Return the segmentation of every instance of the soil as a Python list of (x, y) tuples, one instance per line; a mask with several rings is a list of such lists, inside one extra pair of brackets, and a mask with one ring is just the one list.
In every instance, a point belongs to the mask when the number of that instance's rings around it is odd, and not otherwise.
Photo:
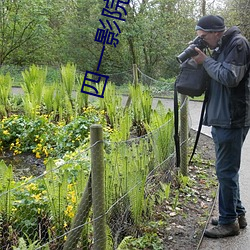
[(20, 177), (24, 177), (22, 176), (28, 177), (32, 175), (33, 176), (38, 176), (44, 173), (45, 169), (45, 166), (41, 157), (41, 159), (37, 159), (34, 154), (30, 153), (24, 153), (17, 155), (13, 155), (13, 153), (12, 152), (8, 152), (3, 155), (0, 156), (0, 160), (4, 160), (7, 166), (8, 165), (12, 165), (14, 174), (14, 177), (16, 181), (20, 179)]
[[(164, 250), (192, 250), (199, 249), (203, 237), (203, 233), (205, 229), (211, 213), (213, 209), (217, 192), (217, 185), (218, 185), (215, 173), (214, 162), (215, 162), (214, 145), (212, 139), (205, 135), (201, 134), (197, 148), (196, 155), (193, 164), (189, 165), (188, 175), (191, 180), (190, 184), (188, 183), (185, 188), (180, 187), (180, 185), (176, 184), (176, 190), (179, 190), (179, 198), (177, 207), (173, 210), (173, 202), (167, 202), (158, 208), (162, 213), (166, 214), (167, 226), (159, 229), (158, 235), (161, 235), (164, 243)], [(190, 145), (192, 147), (196, 132), (191, 131), (191, 137), (192, 139)], [(175, 192), (169, 200), (174, 200), (176, 196)]]

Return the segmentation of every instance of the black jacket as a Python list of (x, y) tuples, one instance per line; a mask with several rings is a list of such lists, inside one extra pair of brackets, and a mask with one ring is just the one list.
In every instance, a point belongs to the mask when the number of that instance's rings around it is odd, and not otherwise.
[(207, 57), (203, 64), (205, 69), (211, 78), (208, 95), (208, 100), (205, 117), (204, 118), (204, 125), (213, 126), (217, 126), (225, 128), (238, 128), (248, 126), (250, 126), (250, 74), (249, 76), (250, 68), (250, 46), (248, 40), (240, 34), (240, 30), (236, 27), (233, 27), (226, 31), (222, 39), (219, 49), (215, 50), (212, 57)]

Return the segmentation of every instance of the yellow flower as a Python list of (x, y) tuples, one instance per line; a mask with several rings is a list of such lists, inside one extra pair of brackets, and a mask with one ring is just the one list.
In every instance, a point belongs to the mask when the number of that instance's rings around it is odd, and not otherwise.
[(13, 207), (12, 209), (12, 213), (13, 212), (17, 211), (17, 208)]
[(34, 195), (31, 196), (37, 201), (40, 201), (41, 199), (41, 193), (38, 194)]
[(13, 155), (17, 155), (22, 153), (22, 151), (20, 151), (16, 149), (16, 151), (15, 149)]
[(105, 115), (106, 111), (105, 113), (105, 110), (101, 110), (100, 113), (101, 115)]
[(64, 211), (65, 215), (70, 216), (68, 217), (72, 218), (74, 217), (73, 206), (72, 205), (68, 205), (66, 209), (66, 211)]
[(42, 150), (46, 157), (48, 157), (48, 152), (46, 147), (43, 147), (43, 150)]
[(30, 183), (30, 184), (26, 186), (26, 189), (29, 191), (33, 191), (37, 190), (37, 185), (33, 183)]
[(74, 195), (72, 195), (71, 200), (72, 203), (76, 203), (76, 196)]
[(13, 143), (11, 143), (10, 148), (10, 150), (12, 150), (15, 144)]
[(8, 130), (4, 130), (3, 133), (5, 135), (9, 135), (10, 134)]
[(41, 158), (40, 153), (38, 152), (36, 152), (36, 158)]

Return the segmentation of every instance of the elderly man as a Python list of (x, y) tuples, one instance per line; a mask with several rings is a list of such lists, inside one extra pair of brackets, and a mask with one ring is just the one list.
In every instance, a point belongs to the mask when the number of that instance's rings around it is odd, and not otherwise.
[(250, 123), (250, 81), (249, 76), (250, 66), (250, 48), (249, 43), (237, 27), (232, 27), (227, 30), (225, 29), (224, 20), (221, 16), (208, 15), (201, 18), (198, 22), (195, 28), (197, 35), (204, 39), (208, 46), (213, 52), (211, 57), (207, 56), (201, 50), (195, 48), (199, 55), (192, 57), (196, 62), (203, 65), (211, 79), (208, 89), (208, 99), (204, 121), (204, 125), (212, 126), (212, 135), (215, 146), (216, 158), (216, 172), (219, 183), (219, 218), (212, 220), (213, 227), (204, 231), (207, 237), (217, 238), (238, 235), (241, 228), (245, 228), (247, 224), (245, 216), (245, 210), (240, 199), (239, 182), (239, 174), (242, 146), (249, 129)]

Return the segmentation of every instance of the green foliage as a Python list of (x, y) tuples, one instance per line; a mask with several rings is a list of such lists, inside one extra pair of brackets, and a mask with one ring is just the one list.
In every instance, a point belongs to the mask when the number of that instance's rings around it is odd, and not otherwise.
[(121, 117), (123, 116), (122, 111), (122, 104), (121, 106), (122, 97), (116, 94), (116, 88), (114, 84), (109, 83), (106, 87), (105, 92), (104, 98), (100, 98), (98, 99), (103, 99), (104, 103), (103, 108), (106, 112), (107, 111), (108, 119), (109, 125), (110, 123), (111, 128), (117, 127), (121, 124), (120, 121)]
[(130, 133), (132, 125), (132, 118), (130, 112), (127, 110), (123, 113), (120, 108), (120, 112), (117, 115), (115, 119), (116, 120), (115, 125), (115, 127), (113, 127), (113, 131), (110, 136), (111, 140), (114, 142), (129, 140), (130, 136)]
[(161, 187), (158, 192), (157, 194), (159, 195), (160, 202), (161, 204), (164, 200), (168, 200), (170, 195), (171, 189), (171, 183), (166, 183), (168, 184), (160, 182), (160, 187)]
[(143, 85), (139, 84), (135, 85), (129, 85), (130, 94), (132, 103), (132, 107), (133, 117), (134, 115), (133, 121), (135, 125), (139, 126), (143, 123), (150, 123), (151, 114), (152, 108), (152, 96), (149, 90), (148, 89), (144, 89)]
[(9, 222), (12, 211), (13, 201), (13, 196), (11, 192), (10, 191), (13, 187), (14, 182), (12, 166), (11, 165), (7, 166), (6, 165), (2, 159), (0, 162), (0, 214), (4, 215), (5, 217), (6, 222)]
[[(39, 248), (40, 246), (40, 245), (39, 241), (34, 241), (34, 242), (29, 238), (30, 237), (26, 235), (27, 241), (27, 243), (24, 238), (20, 237), (18, 241), (18, 246), (13, 246), (13, 250), (34, 250)], [(47, 247), (43, 247), (44, 250), (49, 250), (49, 248)]]
[(62, 85), (65, 90), (67, 95), (68, 95), (69, 100), (73, 99), (72, 98), (72, 92), (74, 88), (76, 79), (76, 66), (73, 64), (67, 63), (67, 65), (65, 66), (61, 66), (61, 73), (62, 81)]
[(111, 143), (110, 148), (112, 154), (107, 154), (106, 156), (107, 162), (105, 170), (106, 171), (105, 175), (106, 181), (105, 187), (107, 207), (109, 207), (117, 200), (121, 197), (126, 194), (128, 195), (128, 199), (124, 200), (128, 203), (125, 205), (129, 207), (136, 225), (138, 225), (142, 218), (142, 213), (145, 208), (144, 203), (144, 192), (148, 170), (149, 163), (151, 159), (150, 147), (146, 139), (140, 139), (140, 141), (131, 141), (130, 147), (123, 142), (117, 143)]
[(50, 86), (46, 86), (45, 90), (44, 88), (44, 92), (43, 101), (46, 109), (46, 113), (52, 113), (54, 104), (54, 93), (56, 88), (55, 84), (54, 84)]
[(28, 235), (30, 240), (35, 240), (37, 236), (38, 232), (38, 227), (37, 226), (43, 218), (48, 218), (48, 214), (49, 208), (48, 203), (48, 199), (45, 188), (41, 180), (35, 181), (37, 182), (32, 181), (32, 176), (27, 178), (23, 177), (20, 181), (16, 183), (16, 187), (20, 187), (11, 192), (15, 198), (13, 205), (13, 211), (14, 211), (12, 216), (14, 221), (13, 225), (16, 230), (22, 229), (21, 235), (26, 238), (25, 236)]
[[(124, 110), (121, 103), (121, 97), (117, 96), (114, 85), (107, 85), (107, 95), (99, 102), (101, 109), (96, 109), (87, 103), (83, 104), (78, 100), (70, 99), (69, 93), (73, 89), (72, 85), (63, 87), (55, 82), (48, 91), (38, 92), (42, 96), (39, 111), (52, 113), (42, 115), (38, 114), (34, 117), (23, 115), (13, 115), (2, 119), (0, 123), (0, 146), (2, 151), (11, 150), (15, 155), (24, 152), (34, 152), (37, 158), (44, 157), (46, 161), (46, 171), (43, 177), (36, 181), (31, 178), (19, 182), (20, 187), (13, 191), (14, 199), (13, 217), (15, 221), (13, 229), (24, 228), (22, 238), (26, 240), (25, 235), (28, 235), (35, 245), (39, 233), (36, 228), (40, 217), (47, 221), (49, 237), (56, 237), (62, 235), (69, 229), (76, 210), (79, 199), (88, 179), (90, 170), (89, 153), (84, 151), (89, 144), (89, 129), (91, 124), (98, 123), (103, 124), (105, 135), (105, 172), (106, 209), (111, 209), (108, 218), (110, 224), (114, 215), (122, 217), (119, 223), (131, 221), (133, 228), (139, 228), (142, 222), (148, 215), (154, 204), (149, 198), (145, 199), (145, 191), (150, 168), (168, 157), (171, 147), (166, 145), (166, 141), (171, 140), (172, 126), (172, 114), (164, 109), (162, 104), (158, 104), (156, 110), (152, 111), (152, 95), (140, 85), (132, 88), (132, 105)], [(29, 71), (25, 71), (24, 76), (27, 84), (22, 87), (31, 97), (33, 85), (36, 79), (38, 69), (32, 66)], [(134, 247), (147, 247), (148, 241), (154, 242), (157, 250), (160, 245), (155, 234), (154, 238), (146, 237), (137, 241)], [(138, 139), (132, 121), (137, 121), (142, 128), (146, 128), (148, 133)], [(74, 74), (74, 69), (70, 68), (69, 77), (65, 77), (65, 82), (72, 82)], [(113, 245), (118, 246), (119, 230), (113, 240)], [(61, 247), (65, 239), (58, 239), (55, 244)], [(170, 192), (170, 186), (164, 190), (166, 199)], [(57, 161), (52, 160), (49, 156), (61, 158)], [(66, 113), (76, 117), (64, 117)], [(113, 206), (120, 198), (121, 202), (117, 205)], [(110, 227), (112, 238), (114, 228)], [(64, 109), (68, 107), (72, 107), (68, 112)], [(46, 99), (42, 93), (50, 96)], [(29, 243), (27, 238), (26, 247)], [(137, 100), (140, 105), (136, 104)]]
[(185, 176), (180, 173), (178, 175), (178, 180), (180, 187), (180, 188), (185, 189), (188, 185), (189, 187), (193, 184), (192, 183), (190, 179), (189, 176)]
[(81, 90), (84, 79), (84, 75), (80, 74), (77, 78), (76, 92), (75, 107), (75, 116), (80, 115), (83, 109), (88, 107), (89, 105), (89, 96), (90, 95), (81, 93)]
[(179, 190), (175, 190), (175, 194), (172, 205), (172, 208), (175, 209), (178, 207), (179, 203), (179, 197), (180, 193)]
[[(24, 247), (21, 249), (26, 249), (24, 243), (28, 249), (33, 249), (33, 244), (37, 246), (40, 244), (37, 240), (45, 240), (45, 236), (50, 234), (59, 236), (69, 229), (82, 193), (86, 185), (89, 175), (89, 170), (90, 166), (89, 157), (84, 152), (84, 148), (76, 150), (74, 154), (68, 154), (60, 161), (55, 161), (50, 158), (46, 164), (46, 171), (43, 176), (37, 179), (31, 176), (27, 178), (23, 177), (17, 182), (13, 182), (13, 172), (11, 166), (7, 167), (3, 162), (0, 162), (1, 177), (0, 216), (0, 235), (2, 235), (2, 225), (9, 225), (8, 238), (14, 237), (17, 232), (20, 237), (19, 247)], [(7, 238), (7, 232), (4, 232), (5, 236), (3, 240)], [(7, 187), (7, 182), (12, 184)], [(43, 231), (38, 228), (42, 227)], [(61, 244), (60, 240), (57, 244)]]
[(47, 72), (47, 68), (43, 69), (37, 66), (33, 65), (28, 69), (30, 70), (25, 70), (22, 74), (24, 81), (25, 82), (21, 84), (23, 90), (25, 94), (23, 99), (24, 105), (24, 109), (27, 116), (34, 118), (38, 112), (39, 115), (39, 112), (40, 107), (42, 100), (43, 92), (45, 84)]
[(8, 150), (12, 150), (15, 155), (24, 152), (33, 152), (37, 158), (52, 156), (58, 156), (62, 155), (66, 152), (75, 150), (82, 143), (88, 141), (89, 130), (91, 125), (94, 123), (98, 123), (102, 121), (102, 116), (96, 112), (93, 108), (90, 107), (84, 111), (83, 115), (78, 117), (67, 124), (63, 122), (56, 124), (50, 121), (50, 117), (46, 115), (42, 116), (38, 116), (34, 119), (23, 116), (18, 116), (14, 115), (8, 118), (5, 118), (0, 121), (0, 147), (1, 151)]
[(118, 247), (117, 250), (127, 250), (148, 249), (159, 250), (163, 250), (163, 243), (162, 241), (156, 233), (146, 233), (141, 237), (137, 238), (133, 238), (132, 236), (125, 237)]
[(46, 173), (47, 171), (46, 177), (44, 180), (44, 182), (48, 195), (50, 210), (52, 214), (54, 221), (55, 219), (57, 229), (62, 228), (63, 228), (64, 218), (64, 211), (66, 210), (67, 202), (67, 197), (68, 187), (67, 183), (68, 181), (68, 177), (65, 172), (55, 171), (56, 166), (53, 160), (51, 159), (50, 158), (46, 165)]
[[(1, 65), (8, 60), (17, 63), (22, 63), (21, 57), (24, 61), (28, 60), (24, 57), (26, 56), (42, 47), (47, 43), (46, 39), (42, 40), (42, 38), (48, 30), (48, 26), (46, 24), (46, 19), (45, 14), (47, 10), (47, 5), (42, 1), (37, 1), (19, 0), (14, 3), (9, 1), (1, 1), (0, 6), (2, 11), (2, 15), (0, 29), (1, 35), (2, 33), (1, 40), (0, 65)], [(28, 44), (31, 46), (24, 46)]]
[[(71, 61), (78, 66), (80, 70), (95, 70), (101, 53), (102, 44), (94, 41), (97, 29), (101, 27), (99, 20), (105, 3), (95, 0), (88, 1), (84, 0), (70, 1), (63, 0), (55, 1), (35, 0), (37, 1), (19, 0), (14, 3), (7, 1), (2, 1), (0, 6), (3, 11), (0, 28), (2, 36), (2, 50), (0, 54), (0, 64), (9, 63), (20, 65), (29, 65), (33, 63), (41, 64), (60, 65)], [(120, 34), (114, 26), (113, 31), (118, 33), (119, 44), (115, 49), (113, 45), (106, 46), (101, 67), (102, 73), (119, 73), (130, 70), (133, 64), (140, 65), (140, 69), (149, 76), (158, 79), (162, 77), (167, 78), (176, 76), (180, 67), (175, 58), (186, 46), (188, 42), (194, 38), (195, 34), (194, 27), (198, 16), (205, 15), (197, 7), (197, 1), (164, 0), (154, 1), (132, 2), (125, 6), (127, 13), (126, 22), (119, 22)], [(230, 1), (224, 5), (207, 3), (205, 7), (207, 14), (214, 13), (218, 14), (223, 13), (232, 24), (244, 23), (248, 15), (247, 9), (241, 8), (245, 1), (237, 3)], [(112, 77), (117, 85), (129, 82), (124, 75)], [(247, 32), (247, 28), (243, 25), (243, 29)], [(233, 9), (228, 7), (235, 6)], [(128, 80), (132, 81), (132, 77)]]
[(10, 95), (11, 92), (12, 80), (9, 73), (5, 74), (7, 75), (0, 75), (0, 116), (2, 115), (7, 116), (7, 113), (9, 109), (9, 104), (8, 99)]
[(167, 112), (163, 104), (159, 101), (155, 110), (153, 112), (152, 110), (151, 119), (151, 123), (146, 123), (145, 125), (146, 129), (148, 132), (152, 132), (151, 135), (155, 158), (159, 163), (165, 160), (169, 156), (173, 149), (174, 145), (173, 138), (172, 138), (174, 126), (173, 117), (173, 112), (169, 111)]

